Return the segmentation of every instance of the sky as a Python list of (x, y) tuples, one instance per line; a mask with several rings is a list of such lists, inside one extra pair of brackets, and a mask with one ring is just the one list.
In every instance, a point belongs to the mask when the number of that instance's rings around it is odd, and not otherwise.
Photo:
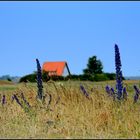
[(132, 2), (98, 1), (85, 2), (60, 1), (28, 2), (24, 1), (14, 2), (6, 1), (8, 2), (0, 2), (0, 76), (8, 74), (12, 76), (23, 76), (36, 71), (36, 63), (35, 59), (38, 58), (42, 67), (44, 62), (49, 61), (67, 61), (71, 74), (82, 74), (84, 69), (87, 67), (88, 58), (96, 55), (98, 60), (99, 58), (103, 65), (103, 72), (115, 72), (115, 58), (114, 45), (117, 44), (119, 48), (120, 52), (123, 76), (140, 76), (140, 6), (140, 2)]

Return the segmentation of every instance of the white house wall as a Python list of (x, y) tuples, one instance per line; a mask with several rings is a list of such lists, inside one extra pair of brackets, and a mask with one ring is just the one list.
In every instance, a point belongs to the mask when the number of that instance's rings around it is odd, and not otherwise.
[(67, 66), (65, 66), (62, 76), (66, 76), (69, 75), (68, 71), (66, 67)]

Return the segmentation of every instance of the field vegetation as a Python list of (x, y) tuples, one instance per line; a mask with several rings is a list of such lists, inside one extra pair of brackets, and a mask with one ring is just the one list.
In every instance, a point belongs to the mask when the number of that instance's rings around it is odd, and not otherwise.
[[(0, 96), (1, 100), (0, 109), (0, 137), (3, 138), (140, 138), (140, 102), (134, 103), (134, 93), (133, 84), (139, 86), (139, 81), (124, 81), (124, 85), (126, 88), (129, 95), (128, 96), (127, 100), (123, 101), (118, 100), (114, 101), (112, 97), (109, 97), (105, 90), (105, 87), (107, 84), (115, 87), (115, 81), (96, 82), (80, 81), (71, 81), (55, 82), (50, 80), (46, 83), (43, 83), (43, 90), (45, 97), (44, 103), (36, 98), (37, 94), (37, 88), (36, 83), (23, 83), (6, 85), (0, 84)], [(84, 95), (80, 88), (79, 84), (82, 84), (89, 95), (89, 99)], [(21, 105), (14, 99), (11, 97), (15, 94), (21, 104)], [(5, 94), (5, 104), (2, 103), (2, 98)], [(24, 99), (27, 101), (25, 103)]]

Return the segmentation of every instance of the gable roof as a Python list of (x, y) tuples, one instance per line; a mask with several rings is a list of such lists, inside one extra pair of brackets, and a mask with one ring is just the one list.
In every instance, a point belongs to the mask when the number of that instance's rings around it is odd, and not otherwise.
[(64, 70), (66, 66), (69, 74), (70, 74), (69, 68), (68, 67), (67, 62), (63, 61), (59, 61), (61, 62), (44, 62), (42, 69), (45, 71), (50, 72), (54, 72), (57, 74), (55, 75), (61, 76), (62, 76), (62, 75), (64, 71)]

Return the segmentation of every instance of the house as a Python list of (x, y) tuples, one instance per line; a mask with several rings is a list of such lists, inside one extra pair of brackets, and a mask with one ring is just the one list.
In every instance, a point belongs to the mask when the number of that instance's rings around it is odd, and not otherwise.
[(44, 71), (48, 72), (49, 77), (50, 76), (54, 75), (59, 76), (66, 76), (70, 75), (70, 72), (67, 62), (63, 61), (59, 62), (44, 62), (42, 69)]

